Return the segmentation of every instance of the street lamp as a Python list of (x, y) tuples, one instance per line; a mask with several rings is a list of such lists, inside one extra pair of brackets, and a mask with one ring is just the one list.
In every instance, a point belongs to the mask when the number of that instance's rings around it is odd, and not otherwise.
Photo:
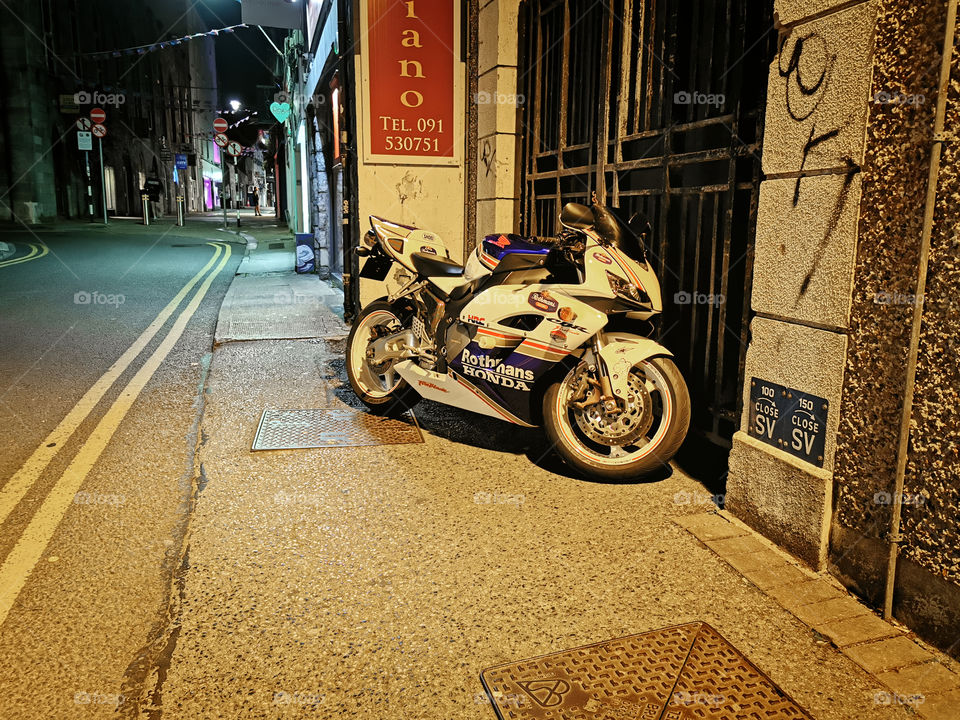
[(229, 101), (229, 105), (235, 113), (239, 109), (241, 105), (240, 101), (234, 99)]

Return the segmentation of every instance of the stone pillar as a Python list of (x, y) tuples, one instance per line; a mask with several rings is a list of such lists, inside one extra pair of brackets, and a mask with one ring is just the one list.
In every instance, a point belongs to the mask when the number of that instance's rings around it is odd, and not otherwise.
[[(780, 48), (770, 68), (763, 152), (764, 181), (761, 187), (757, 227), (750, 345), (747, 352), (741, 430), (734, 435), (726, 495), (727, 509), (817, 569), (826, 567), (832, 504), (835, 460), (845, 365), (848, 351), (853, 279), (857, 248), (864, 150), (879, 0), (867, 0), (851, 5), (847, 0), (778, 0), (775, 5), (781, 36)], [(794, 390), (820, 398), (818, 411), (826, 413), (824, 450), (802, 458), (790, 451), (791, 438), (770, 444), (750, 421), (751, 389), (764, 382), (780, 385), (791, 398)]]
[(518, 20), (519, 0), (491, 0), (480, 8), (478, 68), (479, 77), (477, 95), (472, 100), (478, 104), (477, 201), (477, 241), (489, 233), (514, 231), (517, 199), (515, 189), (516, 172), (517, 102), (523, 100), (517, 94)]

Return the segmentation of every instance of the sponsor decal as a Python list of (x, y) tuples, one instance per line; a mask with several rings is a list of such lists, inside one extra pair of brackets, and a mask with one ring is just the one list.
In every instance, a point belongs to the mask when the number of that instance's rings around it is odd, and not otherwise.
[(448, 390), (433, 383), (428, 381), (423, 380), (419, 380), (418, 382), (420, 386), (424, 386), (446, 393), (448, 392)]
[(602, 263), (607, 265), (612, 264), (611, 258), (605, 253), (601, 251), (596, 251), (591, 255), (594, 259)]
[(473, 315), (467, 315), (466, 320), (467, 322), (479, 325), (484, 325), (486, 322), (485, 318)]
[(554, 329), (550, 332), (550, 336), (553, 341), (559, 344), (565, 344), (567, 337), (566, 333), (558, 327)]
[(496, 240), (492, 241), (491, 240), (492, 244), (496, 245), (502, 248), (509, 246), (511, 243), (510, 239), (503, 235), (500, 235)]
[(461, 355), (461, 361), (463, 365), (463, 374), (468, 377), (478, 378), (503, 387), (524, 391), (531, 390), (527, 383), (534, 381), (534, 374), (532, 370), (517, 367), (486, 355), (475, 355), (465, 348)]
[(544, 312), (553, 312), (557, 310), (559, 306), (558, 301), (552, 297), (548, 291), (537, 291), (529, 294), (528, 299), (529, 304), (535, 308)]
[(588, 331), (585, 327), (576, 325), (571, 322), (566, 321), (557, 319), (551, 317), (547, 317), (546, 320), (568, 330), (574, 330), (580, 332), (585, 333)]
[(419, 252), (433, 255), (437, 255), (437, 250), (430, 246), (421, 246)]
[(567, 322), (571, 322), (575, 320), (577, 316), (573, 309), (567, 306), (560, 308), (558, 312), (558, 317), (563, 321)]

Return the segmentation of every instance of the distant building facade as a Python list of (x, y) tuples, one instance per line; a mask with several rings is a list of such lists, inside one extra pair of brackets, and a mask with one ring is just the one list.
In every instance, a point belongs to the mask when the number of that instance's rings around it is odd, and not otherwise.
[[(52, 218), (102, 217), (104, 203), (109, 215), (141, 215), (140, 191), (146, 178), (156, 174), (164, 184), (163, 212), (175, 213), (176, 196), (183, 195), (188, 211), (200, 211), (218, 206), (220, 172), (210, 133), (217, 98), (214, 39), (206, 36), (172, 44), (166, 41), (206, 30), (187, 1), (165, 8), (170, 17), (157, 17), (148, 5), (94, 1), (86, 4), (82, 13), (68, 0), (17, 1), (0, 8), (0, 94), (5, 99), (0, 109), (0, 218), (34, 222)], [(97, 106), (106, 112), (102, 182), (97, 138), (88, 154), (79, 149), (75, 123)], [(189, 164), (175, 173), (177, 155), (185, 155)], [(144, 44), (154, 48), (131, 52), (121, 50)]]

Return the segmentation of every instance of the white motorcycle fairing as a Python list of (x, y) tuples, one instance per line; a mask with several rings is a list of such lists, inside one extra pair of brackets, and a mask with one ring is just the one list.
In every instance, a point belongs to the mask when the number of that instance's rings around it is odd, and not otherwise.
[[(543, 283), (495, 284), (479, 291), (458, 311), (457, 319), (466, 333), (464, 341), (446, 352), (445, 372), (426, 368), (413, 357), (397, 363), (393, 369), (424, 398), (528, 426), (539, 424), (544, 381), (561, 362), (566, 368), (583, 360), (596, 365), (592, 341), (608, 323), (608, 315), (595, 307), (597, 302), (617, 302), (616, 284), (634, 287), (647, 296), (649, 309), (632, 313), (635, 319), (646, 319), (662, 310), (659, 282), (647, 263), (634, 261), (610, 245), (604, 245), (595, 233), (585, 230), (584, 281), (576, 284)], [(469, 283), (483, 283), (510, 255), (521, 254), (532, 260), (546, 255), (550, 249), (519, 235), (488, 235), (471, 254), (462, 274), (426, 277), (427, 282), (446, 295)], [(608, 369), (613, 395), (625, 399), (629, 396), (628, 380), (630, 368), (651, 357), (672, 355), (664, 346), (643, 336), (612, 333), (598, 354)], [(372, 226), (381, 239), (380, 245), (391, 258), (408, 270), (417, 271), (411, 256), (432, 247), (441, 258), (448, 255), (435, 235), (371, 217)], [(446, 350), (447, 338), (436, 339), (437, 350)]]

